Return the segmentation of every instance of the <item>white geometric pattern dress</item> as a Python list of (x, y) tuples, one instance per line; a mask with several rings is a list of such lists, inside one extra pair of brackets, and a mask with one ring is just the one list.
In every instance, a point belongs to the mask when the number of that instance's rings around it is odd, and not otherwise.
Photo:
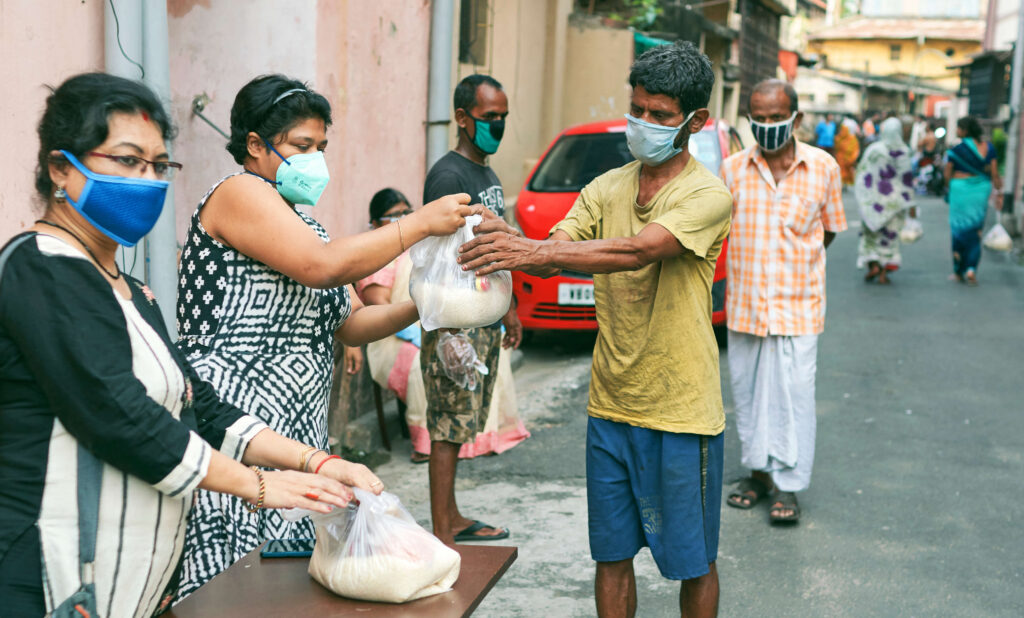
[[(199, 215), (209, 196), (226, 178), (214, 185), (200, 202), (192, 218), (179, 267), (177, 323), (180, 339), (177, 344), (202, 378), (212, 384), (221, 398), (268, 424), (275, 432), (309, 445), (327, 449), (327, 415), (332, 376), (333, 333), (351, 313), (348, 292), (344, 287), (323, 290), (310, 288), (215, 240), (202, 227)], [(188, 529), (179, 599), (184, 597), (268, 539), (314, 537), (310, 521), (287, 522), (273, 509), (250, 514), (241, 498), (199, 490)], [(325, 243), (330, 239), (321, 225), (304, 213), (295, 212)]]

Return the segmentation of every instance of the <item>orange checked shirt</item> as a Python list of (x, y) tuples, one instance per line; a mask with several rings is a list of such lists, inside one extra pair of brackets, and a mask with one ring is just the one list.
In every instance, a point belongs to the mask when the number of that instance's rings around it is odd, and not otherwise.
[(722, 165), (721, 174), (734, 199), (732, 223), (727, 260), (728, 287), (727, 308), (728, 329), (759, 336), (820, 334), (824, 329), (826, 264), (823, 232), (839, 232), (846, 229), (839, 166), (833, 158), (822, 150), (796, 141), (796, 154), (794, 163), (778, 186), (759, 148), (755, 145), (728, 158)]

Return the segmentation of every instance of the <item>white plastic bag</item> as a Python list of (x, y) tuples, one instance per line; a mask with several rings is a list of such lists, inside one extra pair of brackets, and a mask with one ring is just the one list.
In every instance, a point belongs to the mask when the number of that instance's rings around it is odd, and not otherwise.
[(359, 504), (357, 509), (335, 509), (329, 514), (312, 514), (317, 541), (307, 570), (314, 579), (336, 594), (353, 599), (382, 602), (401, 603), (449, 591), (459, 576), (461, 556), (417, 524), (395, 495), (385, 492), (378, 496), (354, 487)]
[(903, 243), (911, 244), (920, 239), (923, 234), (923, 227), (918, 219), (908, 217), (905, 222), (900, 234), (900, 238)]
[(993, 250), (1006, 252), (1011, 251), (1013, 247), (1013, 243), (1012, 239), (1001, 223), (997, 223), (986, 232), (983, 238), (983, 243), (986, 248)]
[(478, 356), (469, 337), (463, 333), (452, 334), (444, 331), (439, 337), (436, 351), (445, 375), (463, 389), (471, 391), (477, 387), (477, 373), (488, 375), (489, 371), (486, 365)]
[(473, 238), (472, 228), (482, 222), (482, 217), (475, 215), (466, 218), (466, 225), (450, 236), (427, 238), (416, 244), (410, 252), (413, 265), (410, 280), (410, 294), (419, 311), (421, 326), (427, 331), (443, 328), (474, 328), (494, 324), (506, 314), (511, 303), (512, 281), (509, 271), (502, 271), (479, 278), (473, 271), (464, 271), (457, 261), (459, 247)]

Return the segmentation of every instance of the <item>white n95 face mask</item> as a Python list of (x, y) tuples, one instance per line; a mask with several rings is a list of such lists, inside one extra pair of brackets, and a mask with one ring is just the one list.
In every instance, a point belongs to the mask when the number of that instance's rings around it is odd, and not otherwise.
[(675, 147), (675, 140), (680, 130), (688, 125), (695, 113), (695, 109), (686, 118), (680, 126), (666, 126), (647, 122), (628, 114), (624, 115), (628, 122), (626, 130), (627, 144), (632, 155), (644, 164), (651, 166), (657, 166), (665, 162), (681, 152), (683, 148)]

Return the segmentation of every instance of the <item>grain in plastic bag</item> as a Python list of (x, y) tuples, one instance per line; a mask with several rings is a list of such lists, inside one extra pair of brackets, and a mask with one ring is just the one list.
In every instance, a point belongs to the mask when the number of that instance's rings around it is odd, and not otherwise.
[(338, 595), (353, 599), (382, 602), (401, 603), (449, 591), (459, 576), (461, 559), (460, 555), (417, 524), (395, 495), (385, 492), (378, 496), (357, 488), (352, 488), (360, 505), (355, 509), (335, 509), (329, 514), (311, 514), (317, 537), (308, 570), (311, 576), (322, 585)]
[(985, 234), (983, 238), (983, 244), (987, 249), (998, 251), (1007, 252), (1013, 250), (1013, 241), (1006, 229), (1000, 223), (996, 223)]
[(410, 294), (419, 312), (421, 326), (427, 331), (443, 328), (465, 329), (493, 325), (508, 312), (512, 295), (512, 278), (507, 270), (480, 277), (472, 271), (464, 271), (457, 261), (459, 247), (473, 238), (472, 229), (482, 221), (482, 216), (474, 215), (466, 218), (466, 224), (450, 236), (426, 238), (415, 245), (410, 252), (413, 265), (410, 280)]

